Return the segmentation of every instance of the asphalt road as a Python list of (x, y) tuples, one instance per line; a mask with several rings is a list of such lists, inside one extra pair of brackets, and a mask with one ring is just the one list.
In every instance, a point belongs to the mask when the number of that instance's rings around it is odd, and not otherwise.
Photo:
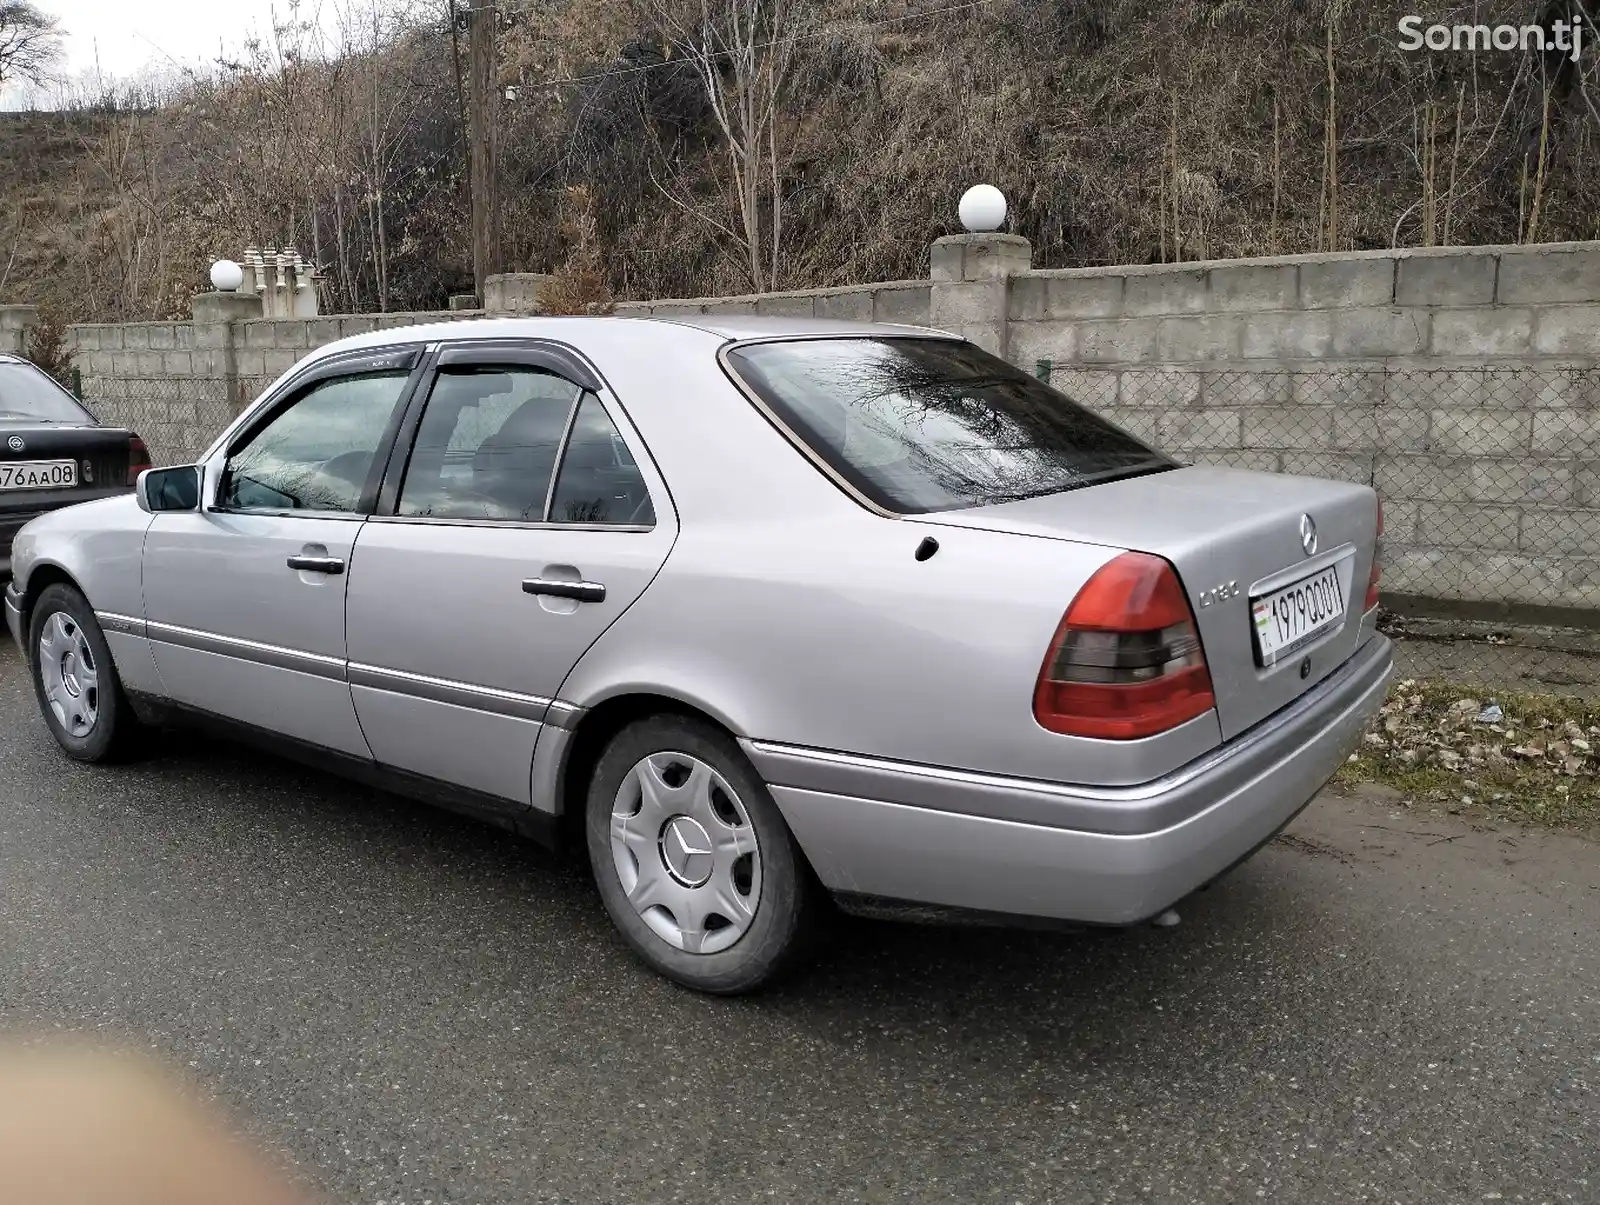
[(78, 767), (59, 756), (38, 719), (16, 649), (0, 644), (0, 1028), (87, 1030), (161, 1052), (336, 1202), (953, 1201), (1600, 1201), (1600, 846), (1541, 834), (1481, 831), (1360, 801), (1325, 800), (1252, 862), (1184, 908), (1180, 927), (1075, 935), (843, 924), (826, 959), (804, 980), (764, 998), (730, 1002), (698, 998), (645, 973), (619, 948), (582, 873), (503, 833), (231, 747), (186, 740), (153, 761), (114, 771)]

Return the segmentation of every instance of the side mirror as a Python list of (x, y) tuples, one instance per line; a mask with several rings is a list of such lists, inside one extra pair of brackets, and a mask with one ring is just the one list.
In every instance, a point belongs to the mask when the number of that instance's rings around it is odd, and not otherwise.
[(191, 465), (172, 468), (151, 469), (141, 472), (136, 482), (136, 498), (141, 509), (151, 513), (194, 511), (200, 509), (202, 466)]

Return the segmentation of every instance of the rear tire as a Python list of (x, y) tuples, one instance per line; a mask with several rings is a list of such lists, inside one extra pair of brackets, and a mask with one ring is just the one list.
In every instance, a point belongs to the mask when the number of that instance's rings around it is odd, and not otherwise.
[(615, 736), (602, 754), (591, 780), (586, 807), (586, 835), (591, 864), (607, 912), (633, 951), (648, 966), (683, 985), (712, 994), (732, 995), (758, 990), (791, 971), (814, 949), (824, 905), (822, 892), (767, 789), (734, 741), (714, 725), (687, 717), (662, 715), (632, 723)]
[(70, 758), (98, 764), (128, 757), (143, 731), (123, 692), (107, 642), (90, 605), (78, 589), (58, 583), (45, 589), (32, 609), (28, 631), (28, 662), (41, 713), (53, 737)]

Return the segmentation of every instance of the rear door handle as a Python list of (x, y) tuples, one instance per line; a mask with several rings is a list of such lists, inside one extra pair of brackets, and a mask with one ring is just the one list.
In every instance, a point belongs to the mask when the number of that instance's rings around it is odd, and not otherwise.
[(344, 573), (345, 565), (343, 560), (327, 556), (292, 555), (287, 558), (287, 566), (293, 570), (338, 575)]
[(522, 581), (522, 590), (526, 593), (571, 599), (582, 602), (604, 602), (607, 590), (603, 584), (585, 581), (558, 580), (533, 578)]

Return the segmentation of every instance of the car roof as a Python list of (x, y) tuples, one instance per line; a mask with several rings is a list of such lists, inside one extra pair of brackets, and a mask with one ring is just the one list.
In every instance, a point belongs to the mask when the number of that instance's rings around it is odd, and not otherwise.
[(446, 340), (463, 341), (516, 338), (553, 340), (570, 343), (585, 351), (591, 338), (606, 344), (627, 336), (628, 328), (647, 323), (658, 331), (667, 324), (714, 337), (719, 343), (749, 339), (857, 336), (863, 337), (908, 336), (954, 338), (946, 332), (914, 326), (829, 319), (719, 314), (707, 315), (529, 317), (525, 318), (482, 318), (383, 328), (326, 344), (313, 353), (313, 359), (370, 347), (392, 347), (399, 343), (422, 343)]

